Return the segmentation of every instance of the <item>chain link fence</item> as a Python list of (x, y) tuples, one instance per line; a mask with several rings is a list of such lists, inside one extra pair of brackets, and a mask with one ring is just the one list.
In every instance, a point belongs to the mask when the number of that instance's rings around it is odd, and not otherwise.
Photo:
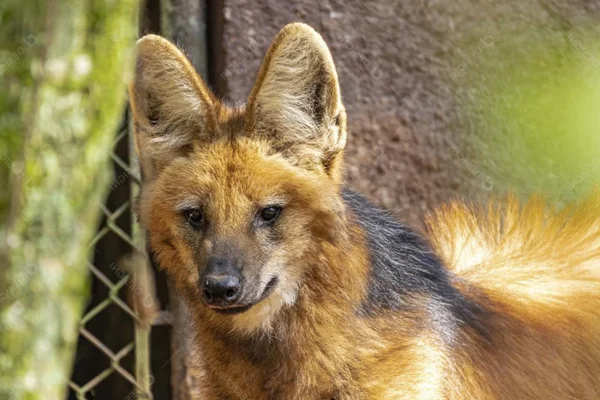
[[(88, 266), (91, 274), (92, 285), (89, 305), (80, 322), (77, 354), (69, 387), (69, 399), (77, 400), (102, 399), (153, 399), (152, 386), (154, 379), (151, 372), (150, 350), (151, 346), (150, 334), (154, 326), (167, 325), (168, 313), (160, 311), (152, 265), (147, 256), (143, 236), (136, 226), (132, 210), (132, 204), (141, 184), (139, 169), (135, 160), (127, 112), (115, 138), (112, 160), (115, 173), (106, 202), (100, 205), (103, 217), (97, 233), (90, 244), (90, 249), (94, 250), (93, 257)], [(169, 371), (163, 368), (165, 375)]]

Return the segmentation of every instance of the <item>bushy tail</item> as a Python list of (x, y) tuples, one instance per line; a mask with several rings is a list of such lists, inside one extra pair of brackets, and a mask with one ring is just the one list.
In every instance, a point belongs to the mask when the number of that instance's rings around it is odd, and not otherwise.
[(536, 197), (523, 204), (511, 195), (501, 206), (490, 203), (486, 206), (470, 207), (460, 203), (455, 203), (442, 207), (429, 218), (427, 224), (433, 246), (451, 271), (460, 278), (487, 292), (510, 297), (512, 303), (522, 302), (528, 306), (534, 303), (543, 304), (547, 307), (561, 309), (568, 305), (576, 304), (579, 311), (600, 315), (600, 193), (595, 193), (586, 200), (558, 211), (545, 205), (543, 199)]
[(600, 196), (595, 194), (587, 200), (559, 211), (546, 206), (540, 197), (521, 204), (512, 196), (500, 206), (469, 207), (456, 203), (439, 209), (427, 222), (433, 246), (456, 278), (455, 285), (487, 311), (481, 321), (482, 331), (464, 330), (466, 344), (454, 359), (459, 383), (454, 399), (515, 399), (536, 398), (553, 400), (574, 399), (598, 399), (600, 394)]

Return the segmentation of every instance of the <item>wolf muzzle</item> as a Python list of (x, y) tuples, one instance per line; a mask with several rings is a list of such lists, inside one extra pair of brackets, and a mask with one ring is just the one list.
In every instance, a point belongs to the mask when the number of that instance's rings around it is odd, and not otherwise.
[(235, 304), (239, 298), (242, 290), (242, 278), (239, 269), (235, 268), (232, 261), (226, 258), (209, 258), (207, 265), (200, 283), (200, 287), (203, 298), (207, 305), (217, 307), (227, 307)]

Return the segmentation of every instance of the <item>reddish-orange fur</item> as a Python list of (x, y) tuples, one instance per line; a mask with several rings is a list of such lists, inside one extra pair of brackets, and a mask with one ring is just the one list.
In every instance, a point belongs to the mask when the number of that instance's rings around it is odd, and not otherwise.
[[(192, 330), (202, 355), (201, 399), (389, 399), (454, 400), (505, 399), (593, 400), (600, 397), (600, 226), (597, 218), (600, 208), (598, 198), (558, 214), (536, 199), (521, 207), (512, 197), (502, 206), (480, 210), (457, 203), (440, 209), (428, 222), (433, 248), (455, 276), (452, 284), (470, 300), (487, 309), (478, 322), (482, 328), (465, 325), (450, 344), (430, 325), (428, 294), (410, 296), (405, 311), (382, 310), (371, 317), (355, 312), (365, 300), (370, 263), (364, 233), (340, 198), (342, 152), (346, 139), (345, 116), (333, 63), (325, 44), (311, 28), (296, 23), (285, 28), (271, 46), (246, 109), (231, 109), (212, 96), (178, 48), (153, 35), (140, 40), (137, 77), (130, 90), (136, 125), (136, 140), (146, 179), (139, 201), (139, 217), (158, 260), (187, 302), (193, 315)], [(258, 268), (256, 274), (281, 273), (282, 284), (271, 296), (240, 315), (221, 315), (201, 304), (197, 286), (199, 267), (214, 249), (216, 239), (234, 242)], [(272, 244), (247, 233), (245, 226), (256, 205), (275, 196), (286, 204), (286, 217), (282, 222), (281, 243)], [(280, 81), (286, 81), (285, 91), (293, 80), (301, 91), (315, 79), (325, 87), (317, 96), (319, 113), (292, 109), (291, 103), (316, 99), (292, 92), (293, 101), (280, 106), (290, 114), (276, 117), (267, 112), (279, 104), (278, 90), (261, 90), (265, 80), (276, 88)], [(174, 206), (191, 198), (206, 206), (206, 213), (214, 223), (214, 237), (191, 237)], [(305, 76), (288, 75), (288, 58), (312, 71)], [(269, 71), (280, 71), (284, 78), (269, 76)], [(318, 113), (318, 122), (307, 120)]]

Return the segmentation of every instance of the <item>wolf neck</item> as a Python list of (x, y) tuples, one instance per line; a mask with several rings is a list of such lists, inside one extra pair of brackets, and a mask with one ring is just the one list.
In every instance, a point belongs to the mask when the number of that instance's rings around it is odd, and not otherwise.
[[(415, 319), (416, 325), (424, 325), (436, 333), (443, 342), (452, 346), (458, 338), (459, 331), (464, 324), (481, 331), (481, 321), (485, 312), (482, 305), (469, 298), (457, 288), (456, 278), (449, 272), (435, 253), (421, 238), (381, 210), (369, 203), (364, 197), (350, 190), (344, 190), (343, 197), (346, 204), (355, 216), (357, 223), (364, 232), (369, 259), (368, 285), (359, 313), (367, 317), (373, 317), (391, 312)], [(460, 282), (458, 286), (467, 287), (466, 282)], [(472, 293), (475, 288), (469, 288)]]

